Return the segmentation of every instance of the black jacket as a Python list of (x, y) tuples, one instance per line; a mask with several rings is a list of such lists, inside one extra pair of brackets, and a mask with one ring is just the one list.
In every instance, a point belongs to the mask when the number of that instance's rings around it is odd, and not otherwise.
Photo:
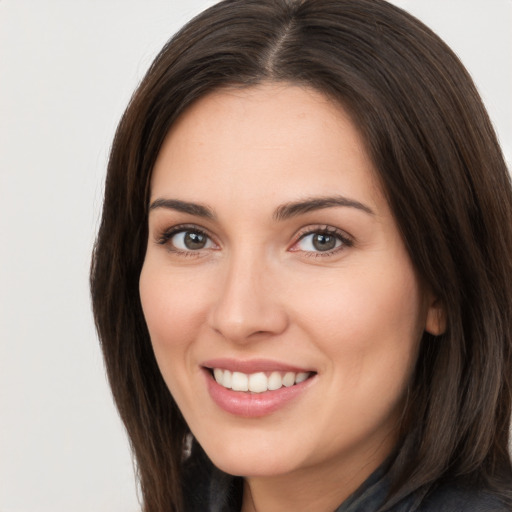
[[(383, 509), (380, 508), (385, 500), (389, 487), (389, 483), (385, 465), (375, 471), (362, 485), (333, 512), (502, 512), (511, 512), (510, 508), (503, 504), (499, 498), (490, 492), (476, 489), (460, 481), (442, 484), (427, 494), (416, 492), (402, 498), (397, 502)], [(243, 481), (241, 477), (234, 477), (216, 469), (201, 449), (196, 445), (185, 464), (183, 491), (185, 502), (185, 512), (241, 512)]]

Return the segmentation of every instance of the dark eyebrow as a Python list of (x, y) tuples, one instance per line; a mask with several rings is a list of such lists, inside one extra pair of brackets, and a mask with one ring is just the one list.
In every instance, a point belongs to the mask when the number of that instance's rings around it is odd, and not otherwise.
[(278, 207), (275, 211), (273, 217), (277, 221), (282, 221), (292, 217), (312, 211), (322, 209), (333, 207), (349, 207), (358, 209), (370, 215), (374, 215), (373, 210), (359, 201), (354, 200), (341, 196), (332, 196), (328, 197), (318, 197), (308, 198), (295, 202), (290, 202)]
[[(341, 196), (334, 196), (330, 197), (316, 197), (288, 203), (281, 205), (274, 211), (273, 218), (277, 221), (282, 221), (292, 217), (312, 211), (322, 209), (333, 207), (350, 207), (358, 209), (368, 214), (374, 215), (374, 213), (369, 207), (357, 201)], [(214, 220), (216, 216), (212, 209), (205, 205), (180, 200), (159, 198), (154, 201), (150, 204), (149, 209), (165, 208), (174, 210), (196, 216)]]
[(159, 208), (165, 208), (174, 210), (196, 216), (211, 219), (215, 219), (215, 215), (212, 209), (205, 205), (194, 203), (173, 199), (168, 199), (158, 198), (150, 204), (149, 209), (152, 210)]

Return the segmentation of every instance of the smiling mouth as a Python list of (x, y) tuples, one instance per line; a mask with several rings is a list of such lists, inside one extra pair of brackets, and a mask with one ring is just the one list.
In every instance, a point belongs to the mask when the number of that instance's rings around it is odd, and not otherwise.
[(214, 368), (209, 371), (218, 384), (223, 387), (234, 391), (254, 393), (263, 393), (269, 391), (274, 391), (286, 387), (290, 387), (303, 382), (313, 376), (316, 372), (281, 372), (277, 371), (269, 372), (259, 372), (248, 374), (236, 371), (218, 368)]

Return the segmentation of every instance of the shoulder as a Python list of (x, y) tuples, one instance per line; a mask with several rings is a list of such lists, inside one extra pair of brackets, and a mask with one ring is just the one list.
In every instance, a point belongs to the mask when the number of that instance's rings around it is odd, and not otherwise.
[(418, 512), (511, 512), (511, 507), (505, 504), (504, 502), (498, 495), (486, 490), (480, 490), (465, 483), (451, 483), (442, 485), (427, 495), (418, 509)]

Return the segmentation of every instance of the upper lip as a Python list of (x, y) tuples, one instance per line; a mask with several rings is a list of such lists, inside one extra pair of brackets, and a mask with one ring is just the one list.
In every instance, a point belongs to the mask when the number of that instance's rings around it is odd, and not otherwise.
[(270, 372), (274, 371), (299, 373), (304, 372), (310, 372), (314, 371), (308, 368), (300, 367), (286, 363), (267, 359), (262, 359), (242, 360), (230, 358), (215, 358), (203, 362), (201, 366), (211, 369), (218, 368), (226, 370), (239, 372), (249, 374), (260, 372)]

